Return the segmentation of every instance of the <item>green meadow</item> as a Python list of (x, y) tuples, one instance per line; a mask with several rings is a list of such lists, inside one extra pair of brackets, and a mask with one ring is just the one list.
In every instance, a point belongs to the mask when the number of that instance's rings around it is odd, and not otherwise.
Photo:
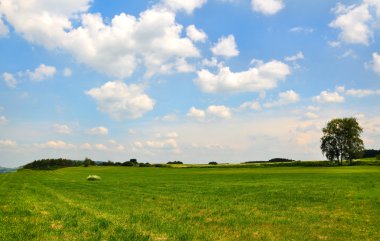
[[(181, 240), (380, 240), (380, 166), (351, 166), (349, 167), (283, 167), (261, 168), (146, 168), (120, 167), (83, 167), (67, 168), (51, 171), (34, 171), (26, 170), (0, 175), (0, 240)], [(85, 178), (89, 175), (98, 175), (102, 180), (90, 182)]]

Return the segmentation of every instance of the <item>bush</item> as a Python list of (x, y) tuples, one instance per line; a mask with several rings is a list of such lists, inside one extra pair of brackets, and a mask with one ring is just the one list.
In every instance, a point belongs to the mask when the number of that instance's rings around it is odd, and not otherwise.
[(98, 181), (102, 179), (98, 176), (96, 175), (89, 175), (87, 178), (88, 181)]
[(294, 160), (283, 158), (274, 158), (268, 161), (269, 162), (294, 162)]
[(209, 161), (209, 165), (217, 165), (218, 163), (214, 161), (210, 162)]
[(171, 161), (166, 164), (183, 164), (183, 162), (179, 161)]

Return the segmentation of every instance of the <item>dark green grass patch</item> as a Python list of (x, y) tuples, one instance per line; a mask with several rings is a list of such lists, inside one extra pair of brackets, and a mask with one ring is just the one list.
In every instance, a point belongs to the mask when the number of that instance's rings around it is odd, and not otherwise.
[[(320, 168), (294, 167), (272, 168), (212, 168), (142, 168), (110, 167), (68, 168), (52, 171), (23, 171), (0, 175), (0, 240), (380, 240), (380, 167), (353, 167)], [(91, 173), (102, 177), (101, 182), (89, 182), (85, 179)]]

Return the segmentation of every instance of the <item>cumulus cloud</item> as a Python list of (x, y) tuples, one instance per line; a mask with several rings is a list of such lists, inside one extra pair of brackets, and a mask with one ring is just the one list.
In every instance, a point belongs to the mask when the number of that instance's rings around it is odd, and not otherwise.
[(319, 96), (316, 96), (311, 99), (315, 102), (324, 103), (343, 103), (344, 101), (346, 99), (337, 92), (334, 92), (322, 91)]
[[(140, 13), (138, 17), (122, 13), (113, 17), (106, 24), (100, 13), (87, 13), (91, 0), (82, 0), (54, 1), (54, 5), (48, 0), (31, 1), (27, 4), (22, 0), (3, 0), (0, 10), (14, 29), (30, 42), (45, 46), (47, 48), (56, 48), (64, 50), (72, 54), (78, 62), (83, 63), (100, 72), (123, 79), (132, 75), (138, 66), (143, 65), (147, 68), (146, 76), (149, 77), (156, 73), (168, 72), (167, 67), (162, 70), (162, 66), (169, 66), (179, 58), (199, 57), (199, 52), (190, 39), (185, 37), (181, 37), (183, 27), (175, 21), (175, 12), (160, 5), (156, 5)], [(180, 10), (191, 11), (196, 7), (200, 7), (205, 1), (201, 0), (181, 1), (167, 0), (164, 5)], [(72, 25), (71, 19), (79, 20), (79, 24)]]
[(61, 134), (68, 134), (72, 133), (72, 130), (69, 126), (60, 124), (53, 124), (53, 128), (54, 132)]
[(228, 107), (221, 105), (212, 105), (207, 108), (206, 112), (211, 116), (224, 119), (228, 119), (231, 118), (231, 111)]
[(295, 26), (297, 27), (294, 27), (290, 29), (289, 28), (289, 32), (296, 33), (307, 33), (305, 34), (313, 33), (314, 31), (314, 29), (313, 28), (305, 27)]
[(108, 128), (101, 126), (93, 128), (87, 130), (87, 133), (93, 135), (108, 135)]
[(227, 119), (231, 118), (231, 112), (230, 108), (227, 107), (222, 105), (211, 105), (205, 110), (203, 110), (192, 107), (187, 114), (188, 117), (193, 118), (198, 120), (202, 120), (206, 118), (206, 117), (213, 118)]
[(365, 64), (366, 67), (371, 69), (372, 70), (377, 74), (380, 75), (380, 54), (376, 52), (375, 51), (372, 55), (372, 61), (369, 61), (371, 62)]
[(87, 150), (91, 150), (92, 149), (92, 145), (88, 143), (85, 143), (81, 145), (80, 148), (80, 149)]
[(95, 149), (96, 149), (100, 151), (104, 151), (108, 150), (108, 147), (106, 145), (102, 144), (96, 144), (94, 145)]
[[(340, 30), (339, 39), (344, 42), (354, 44), (361, 44), (368, 45), (373, 35), (374, 26), (371, 23), (376, 19), (380, 17), (379, 11), (380, 7), (379, 1), (371, 0), (364, 0), (361, 4), (357, 5), (353, 5), (347, 6), (339, 2), (333, 10), (336, 15), (336, 19), (331, 22), (329, 26)], [(373, 13), (372, 9), (373, 7), (377, 9), (377, 16)]]
[(205, 42), (205, 41), (207, 38), (207, 36), (205, 32), (201, 30), (199, 30), (193, 25), (191, 25), (186, 28), (186, 33), (189, 38), (195, 42)]
[(244, 103), (240, 105), (239, 109), (243, 110), (246, 109), (254, 110), (258, 111), (256, 110), (261, 110), (261, 104), (257, 101), (252, 101), (250, 102), (244, 102)]
[(134, 147), (140, 149), (146, 148), (151, 149), (159, 149), (163, 150), (168, 149), (176, 152), (180, 152), (179, 147), (177, 140), (177, 139), (179, 135), (175, 132), (170, 132), (165, 135), (158, 134), (155, 136), (159, 137), (153, 140), (139, 141), (135, 141), (133, 144)]
[(54, 76), (56, 72), (56, 68), (53, 66), (48, 66), (44, 64), (39, 65), (34, 71), (27, 71), (27, 74), (31, 80), (36, 81), (41, 81)]
[(195, 84), (199, 86), (203, 92), (213, 93), (224, 92), (259, 92), (275, 88), (278, 82), (285, 79), (291, 72), (288, 65), (279, 61), (273, 60), (266, 63), (256, 61), (256, 66), (249, 69), (250, 70), (239, 72), (233, 72), (227, 67), (220, 67), (218, 73), (214, 74), (209, 71), (210, 70), (203, 69), (197, 72), (198, 78), (194, 80)]
[(309, 119), (315, 119), (319, 118), (319, 115), (313, 112), (307, 112), (306, 114), (305, 112), (305, 117)]
[(11, 88), (15, 88), (17, 86), (18, 82), (14, 76), (13, 74), (6, 72), (4, 72), (2, 76), (4, 81), (7, 86)]
[(239, 51), (236, 44), (235, 39), (233, 35), (228, 35), (230, 36), (220, 38), (216, 44), (211, 48), (212, 53), (217, 56), (230, 57), (234, 57), (239, 55)]
[(264, 107), (270, 108), (275, 107), (279, 107), (287, 105), (298, 102), (300, 98), (299, 95), (299, 94), (292, 90), (288, 90), (288, 91), (280, 93), (279, 92), (278, 99), (278, 100), (270, 102), (266, 102), (264, 105)]
[(201, 119), (205, 118), (206, 114), (204, 110), (198, 109), (194, 107), (191, 107), (187, 114), (188, 117), (197, 119)]
[(127, 118), (134, 119), (141, 117), (145, 113), (152, 110), (154, 108), (155, 102), (149, 96), (145, 94), (143, 89), (141, 86), (134, 84), (128, 85), (124, 83), (119, 81), (113, 82), (107, 82), (102, 86), (98, 88), (93, 88), (85, 93), (90, 96), (96, 100), (98, 107), (99, 111), (109, 114), (113, 118), (119, 120)]
[(291, 62), (299, 60), (304, 59), (304, 55), (303, 52), (298, 52), (298, 53), (292, 56), (288, 56), (283, 59), (286, 61)]
[(189, 14), (190, 14), (197, 8), (199, 8), (203, 6), (207, 1), (208, 0), (185, 0), (187, 1), (179, 0), (164, 0), (162, 1), (164, 5), (175, 11), (184, 11)]
[(9, 29), (4, 23), (1, 18), (1, 13), (0, 15), (0, 39), (7, 36), (9, 33)]
[(35, 146), (39, 148), (54, 149), (74, 149), (75, 147), (75, 145), (68, 143), (65, 142), (60, 140), (52, 140), (54, 141), (49, 141), (43, 144), (36, 144)]
[(378, 94), (379, 96), (380, 94), (380, 90), (362, 89), (350, 89), (346, 91), (345, 94), (349, 96), (358, 97), (358, 98), (365, 97)]
[(251, 3), (253, 11), (263, 13), (261, 14), (268, 15), (272, 15), (277, 13), (284, 8), (285, 5), (284, 4), (282, 0), (252, 0)]
[(0, 140), (0, 148), (1, 146), (6, 147), (16, 147), (17, 145), (17, 143), (15, 141), (11, 140)]

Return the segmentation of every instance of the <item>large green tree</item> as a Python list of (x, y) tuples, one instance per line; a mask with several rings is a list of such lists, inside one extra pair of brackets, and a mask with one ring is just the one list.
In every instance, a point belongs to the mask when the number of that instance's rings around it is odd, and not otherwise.
[(352, 160), (360, 155), (360, 153), (364, 151), (364, 146), (363, 141), (360, 136), (363, 131), (356, 119), (357, 118), (339, 118), (335, 119), (332, 119), (323, 130), (323, 136), (321, 139), (321, 148), (322, 152), (328, 160), (333, 161), (337, 161), (339, 165), (342, 165), (343, 160), (349, 160), (351, 166)]

